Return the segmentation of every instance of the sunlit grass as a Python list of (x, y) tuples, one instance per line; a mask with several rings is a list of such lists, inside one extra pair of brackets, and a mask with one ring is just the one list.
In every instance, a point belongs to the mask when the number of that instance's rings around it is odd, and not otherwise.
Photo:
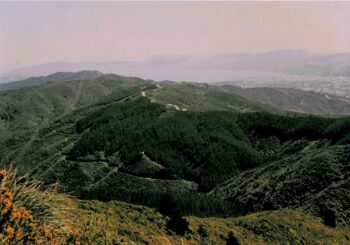
[(71, 208), (66, 206), (64, 202), (66, 195), (58, 194), (56, 185), (49, 186), (45, 186), (40, 182), (36, 180), (32, 180), (26, 177), (18, 176), (18, 170), (11, 164), (2, 164), (0, 174), (0, 203), (1, 207), (0, 220), (0, 240), (2, 239), (5, 244), (33, 244), (50, 241), (50, 244), (54, 244), (55, 242), (62, 241), (69, 237), (74, 233), (72, 219), (72, 212)]

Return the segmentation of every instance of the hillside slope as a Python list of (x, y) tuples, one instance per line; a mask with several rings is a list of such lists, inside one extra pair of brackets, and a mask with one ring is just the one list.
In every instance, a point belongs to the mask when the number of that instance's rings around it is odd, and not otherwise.
[[(247, 100), (241, 97), (218, 91), (203, 85), (181, 84), (183, 85), (163, 84), (152, 85), (145, 80), (106, 75), (90, 81), (55, 82), (39, 86), (4, 92), (1, 94), (10, 102), (16, 95), (27, 96), (32, 100), (24, 104), (20, 101), (9, 106), (13, 110), (19, 108), (17, 113), (9, 114), (14, 117), (11, 127), (4, 128), (10, 131), (9, 141), (4, 140), (4, 146), (0, 152), (2, 159), (23, 162), (21, 170), (34, 172), (37, 177), (50, 182), (59, 180), (66, 186), (90, 196), (92, 192), (97, 193), (107, 185), (111, 185), (109, 189), (111, 193), (113, 189), (133, 190), (135, 186), (141, 187), (154, 186), (150, 189), (167, 191), (172, 188), (180, 190), (196, 190), (200, 182), (200, 188), (212, 188), (221, 176), (231, 174), (256, 164), (254, 152), (247, 144), (247, 140), (230, 121), (230, 115), (222, 115), (223, 119), (221, 128), (215, 129), (212, 113), (219, 111), (237, 112), (242, 111), (277, 111), (276, 109)], [(226, 148), (232, 157), (231, 166), (223, 168), (219, 175), (211, 173), (217, 163), (222, 165), (226, 162), (220, 159), (221, 153), (217, 153), (205, 167), (200, 161), (222, 147)], [(212, 137), (216, 137), (219, 143), (201, 154), (201, 147), (206, 147), (210, 142)], [(238, 163), (237, 153), (247, 155), (246, 163)], [(36, 124), (28, 125), (29, 117), (34, 117)], [(234, 138), (230, 139), (223, 134), (230, 131)], [(142, 174), (137, 168), (145, 169), (148, 174)], [(161, 141), (166, 142), (163, 148), (158, 148)], [(212, 132), (212, 136), (206, 134), (205, 128)], [(57, 103), (57, 108), (55, 97), (64, 100)], [(42, 103), (38, 98), (45, 98), (46, 104)], [(151, 165), (161, 167), (150, 170)], [(141, 160), (142, 151), (144, 157), (147, 161)], [(167, 133), (173, 131), (173, 138)], [(198, 131), (194, 136), (192, 129)], [(31, 103), (31, 108), (25, 108)], [(3, 120), (10, 125), (9, 120)], [(187, 142), (182, 142), (185, 137)], [(234, 146), (230, 151), (229, 146)], [(94, 97), (89, 93), (93, 92)], [(106, 197), (111, 195), (106, 193)]]
[[(129, 78), (113, 75), (104, 75), (92, 80), (82, 80), (47, 82), (39, 86), (34, 86), (0, 92), (0, 131), (4, 137), (1, 136), (0, 143), (10, 138), (14, 141), (28, 141), (31, 135), (36, 132), (40, 128), (58, 118), (63, 116), (80, 107), (95, 103), (102, 98), (111, 94), (121, 89), (131, 86), (149, 83), (141, 79)], [(68, 76), (78, 76), (80, 79), (82, 74), (71, 74)]]
[[(268, 109), (275, 110), (233, 95), (216, 91), (206, 87), (190, 85), (150, 85), (136, 86), (117, 92), (113, 95), (102, 99), (99, 103), (76, 110), (57, 120), (39, 131), (25, 155), (17, 153), (18, 147), (3, 149), (4, 156), (18, 162), (26, 162), (22, 169), (33, 169), (38, 177), (50, 181), (60, 179), (65, 186), (71, 186), (78, 189), (85, 186), (90, 192), (97, 193), (106, 185), (111, 185), (108, 191), (112, 192), (113, 188), (126, 189), (125, 180), (132, 186), (137, 182), (142, 186), (157, 186), (162, 189), (166, 180), (169, 185), (166, 190), (174, 185), (180, 190), (183, 188), (196, 190), (198, 180), (203, 188), (212, 188), (216, 177), (214, 173), (211, 178), (212, 184), (205, 176), (209, 176), (216, 163), (224, 164), (219, 152), (203, 170), (200, 161), (208, 155), (220, 148), (224, 147), (228, 149), (232, 158), (237, 152), (247, 155), (246, 166), (241, 162), (241, 167), (235, 168), (238, 163), (237, 156), (231, 162), (232, 166), (223, 169), (220, 175), (225, 174), (225, 169), (230, 173), (235, 172), (255, 164), (254, 150), (250, 149), (245, 150), (247, 140), (234, 125), (230, 126), (230, 115), (222, 115), (223, 119), (221, 128), (215, 129), (215, 122), (212, 117), (212, 110), (241, 111), (259, 111)], [(205, 153), (201, 153), (200, 148), (210, 144), (211, 137), (216, 137), (219, 142)], [(149, 166), (141, 157), (142, 151), (149, 164), (162, 167), (160, 172), (156, 169), (149, 171)], [(149, 174), (145, 176), (135, 169), (135, 165), (146, 169)], [(224, 136), (225, 132), (230, 132), (235, 137), (231, 140)], [(170, 106), (169, 102), (177, 99), (180, 103)], [(76, 178), (68, 178), (74, 169)], [(212, 132), (212, 136), (206, 134), (206, 128)], [(180, 88), (188, 91), (188, 94), (181, 93)], [(158, 145), (162, 140), (164, 144), (161, 149)], [(173, 138), (167, 133), (173, 131)], [(229, 150), (229, 144), (235, 148)], [(153, 177), (159, 180), (146, 179)], [(198, 156), (192, 156), (195, 151)], [(198, 177), (205, 172), (202, 178)], [(185, 137), (187, 142), (182, 142)]]
[(283, 110), (296, 111), (296, 112), (318, 114), (350, 114), (350, 100), (347, 98), (328, 94), (324, 94), (311, 91), (306, 91), (298, 89), (288, 88), (270, 88), (266, 87), (258, 88), (243, 88), (230, 85), (221, 85), (223, 86), (218, 86), (221, 90), (229, 92), (254, 101), (262, 102)]
[(325, 219), (331, 225), (350, 225), (350, 215), (349, 211), (350, 207), (350, 193), (349, 189), (350, 183), (348, 163), (349, 161), (349, 147), (336, 146), (319, 149), (305, 149), (299, 153), (256, 169), (241, 174), (236, 176), (224, 183), (214, 189), (211, 193), (221, 198), (228, 199), (233, 202), (245, 213), (266, 210), (274, 210), (287, 207), (291, 207), (310, 212)]

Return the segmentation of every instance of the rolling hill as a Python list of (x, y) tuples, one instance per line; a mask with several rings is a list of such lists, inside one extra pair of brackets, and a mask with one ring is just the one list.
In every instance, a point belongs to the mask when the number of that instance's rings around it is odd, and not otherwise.
[[(56, 74), (48, 77), (55, 77), (60, 81), (41, 81), (43, 85), (25, 87), (17, 89), (0, 92), (0, 131), (2, 135), (0, 142), (3, 142), (10, 138), (13, 143), (32, 142), (34, 135), (40, 128), (78, 108), (95, 103), (102, 98), (128, 86), (144, 84), (149, 82), (134, 78), (129, 78), (113, 75), (108, 75), (100, 76), (93, 80), (78, 80), (66, 81), (66, 77), (87, 78), (91, 72), (83, 72), (76, 74)], [(64, 79), (61, 82), (59, 78)]]
[(267, 87), (245, 88), (229, 85), (221, 85), (223, 86), (218, 86), (221, 90), (229, 92), (254, 101), (262, 102), (283, 110), (296, 111), (296, 112), (318, 114), (333, 114), (337, 115), (350, 113), (350, 101), (348, 98), (334, 95), (291, 88), (271, 88)]

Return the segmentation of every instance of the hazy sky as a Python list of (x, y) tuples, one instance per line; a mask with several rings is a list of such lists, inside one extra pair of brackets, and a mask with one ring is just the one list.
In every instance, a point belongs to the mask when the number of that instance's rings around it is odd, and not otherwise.
[(142, 59), (154, 55), (178, 55), (182, 54), (205, 55), (239, 52), (257, 52), (281, 49), (305, 49), (316, 52), (350, 52), (350, 2), (311, 2), (305, 3), (297, 2), (177, 2), (71, 2), (0, 2), (0, 67), (17, 64), (21, 66), (54, 61), (101, 61)]

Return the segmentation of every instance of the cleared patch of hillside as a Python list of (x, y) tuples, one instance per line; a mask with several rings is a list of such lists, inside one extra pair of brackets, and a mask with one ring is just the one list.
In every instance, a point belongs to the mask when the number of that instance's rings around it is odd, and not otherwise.
[(177, 83), (161, 83), (157, 89), (150, 91), (148, 97), (153, 101), (165, 104), (173, 105), (174, 108), (178, 107), (178, 110), (205, 111), (232, 111), (241, 112), (264, 111), (278, 112), (278, 110), (271, 106), (266, 105), (248, 100), (243, 97), (220, 91), (205, 84)]

